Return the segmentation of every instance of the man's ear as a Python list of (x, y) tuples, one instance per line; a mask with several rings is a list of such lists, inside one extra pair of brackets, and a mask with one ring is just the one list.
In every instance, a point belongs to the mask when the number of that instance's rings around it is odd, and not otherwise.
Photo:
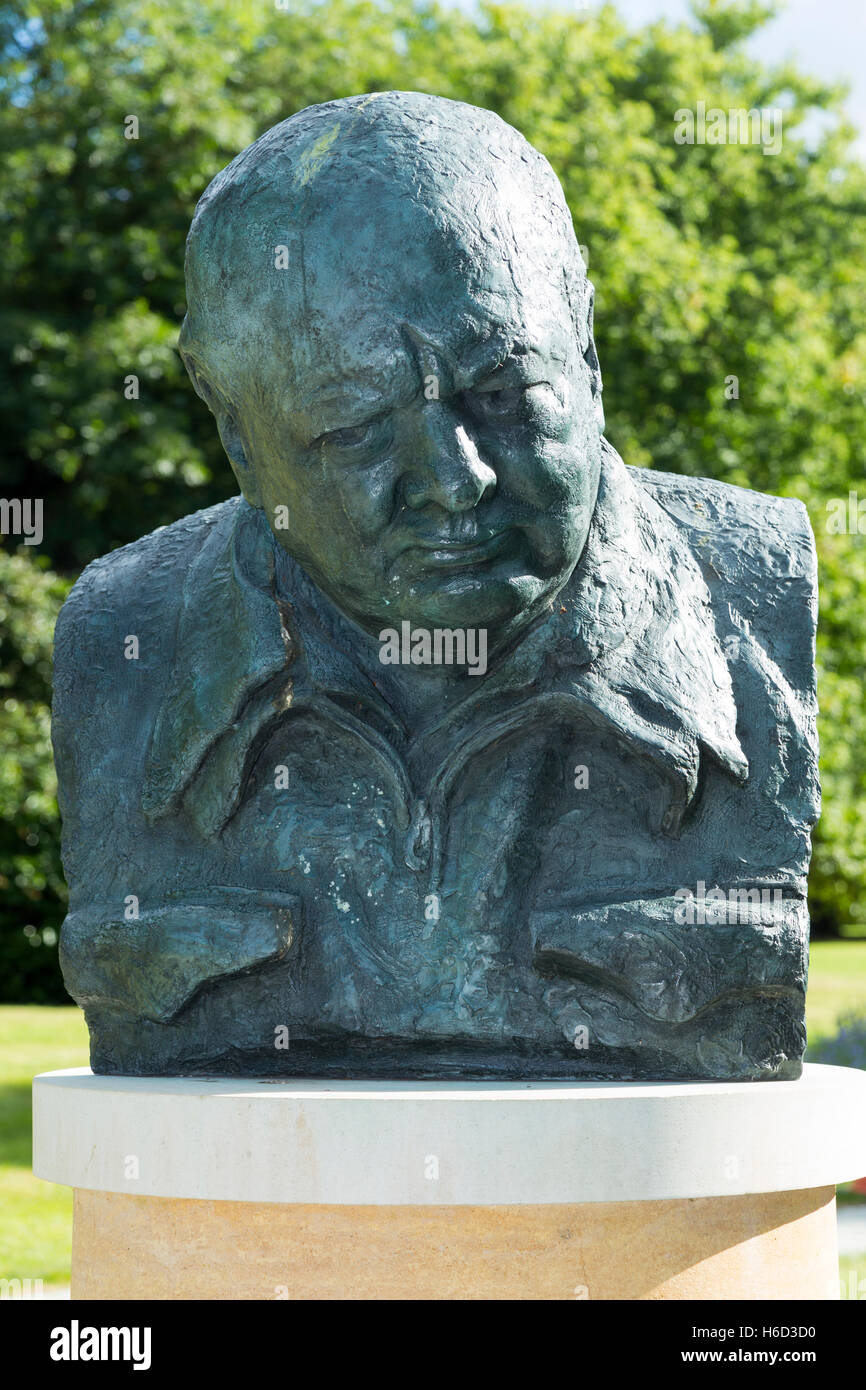
[(604, 433), (605, 421), (602, 400), (603, 387), (599, 361), (594, 340), (593, 324), (594, 308), (594, 285), (587, 279), (584, 306), (584, 323), (581, 330), (585, 336), (581, 340), (587, 344), (583, 350), (583, 356), (591, 374), (595, 411), (600, 434)]
[(235, 413), (219, 391), (208, 381), (188, 354), (180, 353), (197, 394), (207, 405), (215, 419), (222, 444), (243, 495), (249, 504), (256, 507), (261, 507), (260, 492)]

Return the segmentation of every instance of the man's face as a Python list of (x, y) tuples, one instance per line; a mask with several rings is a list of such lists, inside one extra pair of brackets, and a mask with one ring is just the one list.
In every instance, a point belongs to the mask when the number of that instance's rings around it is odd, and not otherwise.
[(565, 292), (511, 244), (509, 260), (495, 237), (474, 243), (407, 199), (385, 198), (361, 220), (349, 209), (332, 211), (305, 234), (286, 294), (268, 315), (269, 350), (253, 391), (247, 391), (238, 416), (255, 483), (248, 495), (263, 507), (279, 541), (344, 611), (373, 634), (408, 619), (414, 627), (485, 627), (493, 646), (538, 614), (567, 579), (582, 553), (597, 493), (601, 450), (588, 368), (581, 354)]

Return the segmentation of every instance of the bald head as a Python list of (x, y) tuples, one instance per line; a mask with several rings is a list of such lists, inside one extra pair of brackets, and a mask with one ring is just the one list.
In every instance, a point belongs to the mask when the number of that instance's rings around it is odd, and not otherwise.
[(198, 204), (187, 242), (186, 276), (188, 310), (181, 334), (181, 351), (199, 390), (205, 382), (228, 402), (260, 375), (261, 357), (274, 351), (274, 333), (302, 355), (333, 312), (323, 317), (322, 301), (344, 292), (354, 320), (362, 298), (374, 334), (376, 309), (392, 318), (436, 322), (430, 305), (447, 302), (450, 283), (459, 278), (473, 296), (468, 313), (498, 323), (518, 315), (525, 325), (567, 307), (581, 352), (588, 351), (591, 328), (591, 293), (560, 184), (548, 163), (519, 133), (490, 111), (419, 93), (388, 92), (344, 99), (305, 109), (266, 132), (213, 180)]

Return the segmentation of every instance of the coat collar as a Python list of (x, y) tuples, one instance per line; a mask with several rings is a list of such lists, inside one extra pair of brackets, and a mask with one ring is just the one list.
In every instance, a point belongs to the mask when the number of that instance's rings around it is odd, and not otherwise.
[(554, 699), (560, 712), (571, 710), (612, 729), (640, 756), (651, 758), (667, 775), (674, 790), (663, 828), (674, 833), (696, 792), (701, 755), (708, 754), (737, 780), (745, 780), (749, 768), (736, 734), (736, 711), (729, 670), (716, 633), (708, 590), (682, 532), (605, 441), (600, 490), (585, 550), (571, 578), (544, 616), (469, 689), (465, 700), (413, 747), (387, 695), (387, 669), (378, 663), (378, 647), (331, 603), (273, 539), (264, 515), (239, 498), (222, 508), (190, 568), (184, 588), (168, 695), (158, 712), (148, 756), (142, 799), (146, 818), (156, 822), (187, 793), (201, 828), (214, 834), (241, 799), (249, 753), (264, 727), (292, 706), (317, 702), (339, 722), (352, 722), (384, 755), (404, 748), (410, 765), (431, 765), (424, 744), (475, 745), (486, 721), (510, 722), (509, 707), (531, 718), (534, 707)]

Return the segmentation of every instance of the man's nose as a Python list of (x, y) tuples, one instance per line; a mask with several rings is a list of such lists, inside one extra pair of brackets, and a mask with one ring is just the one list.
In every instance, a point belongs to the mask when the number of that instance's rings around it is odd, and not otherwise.
[(433, 502), (448, 512), (458, 513), (470, 510), (495, 490), (497, 480), (494, 471), (481, 459), (474, 441), (457, 414), (445, 401), (425, 402), (418, 414), (414, 436), (408, 444), (411, 454), (404, 481), (404, 496), (408, 507), (418, 510)]

